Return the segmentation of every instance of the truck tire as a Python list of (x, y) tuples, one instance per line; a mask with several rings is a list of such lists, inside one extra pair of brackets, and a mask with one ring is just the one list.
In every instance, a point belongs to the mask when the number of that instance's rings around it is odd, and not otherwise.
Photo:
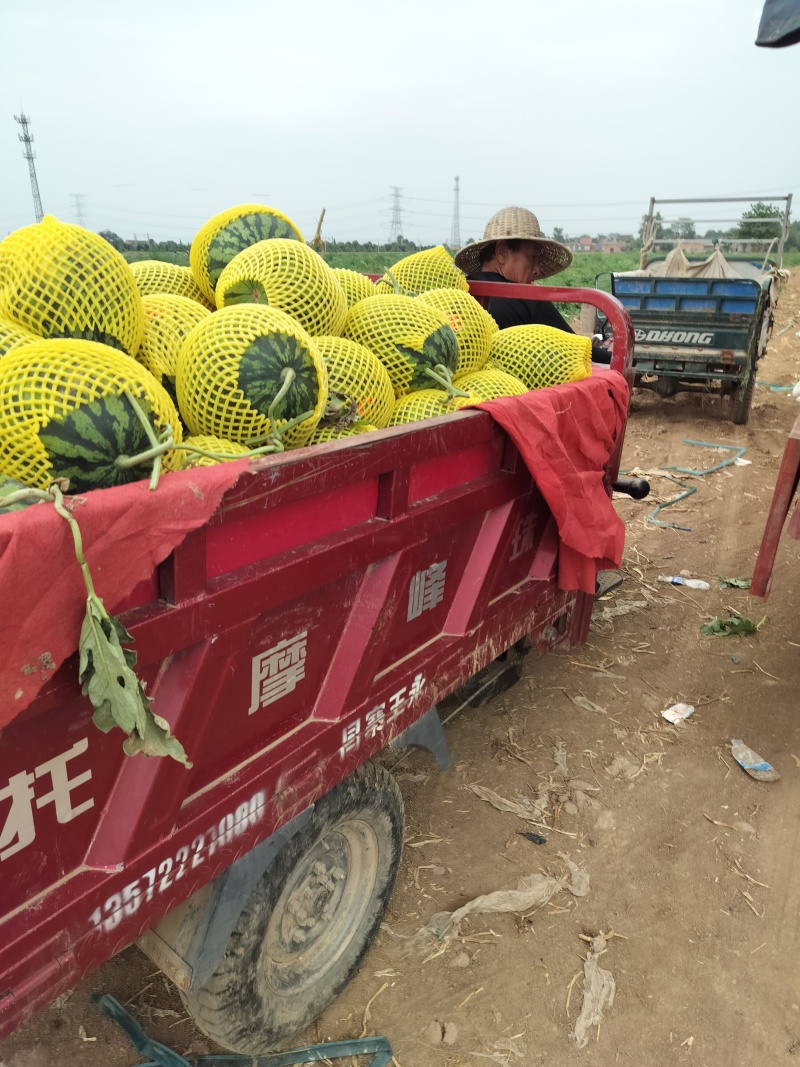
[(186, 1008), (200, 1029), (218, 1044), (244, 1055), (259, 1056), (290, 1039), (312, 1022), (331, 1003), (354, 974), (379, 928), (398, 871), (403, 837), (403, 802), (396, 782), (384, 768), (368, 762), (318, 801), (310, 818), (278, 854), (258, 882), (241, 913), (217, 969), (201, 989), (183, 996)]
[(740, 425), (746, 424), (749, 418), (754, 392), (756, 376), (755, 367), (751, 367), (747, 369), (747, 378), (732, 395), (732, 405), (731, 420), (733, 424)]

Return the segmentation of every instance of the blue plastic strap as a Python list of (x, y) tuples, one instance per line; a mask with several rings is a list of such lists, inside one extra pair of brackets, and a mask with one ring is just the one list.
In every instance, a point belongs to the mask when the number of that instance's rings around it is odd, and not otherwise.
[(193, 1063), (169, 1048), (149, 1038), (141, 1026), (127, 1010), (111, 995), (93, 995), (92, 1000), (100, 1010), (124, 1031), (137, 1051), (142, 1055), (152, 1057), (151, 1061), (139, 1067), (292, 1067), (297, 1064), (313, 1063), (357, 1056), (372, 1055), (368, 1067), (389, 1067), (392, 1057), (391, 1046), (385, 1037), (368, 1038), (306, 1046), (285, 1052), (263, 1057), (257, 1057), (229, 1054), (200, 1056)]
[(697, 470), (681, 467), (662, 467), (658, 469), (697, 476), (703, 476), (716, 471), (732, 464), (747, 451), (746, 447), (714, 443), (684, 438), (683, 443), (690, 445), (728, 451), (736, 453), (729, 458), (707, 469)]

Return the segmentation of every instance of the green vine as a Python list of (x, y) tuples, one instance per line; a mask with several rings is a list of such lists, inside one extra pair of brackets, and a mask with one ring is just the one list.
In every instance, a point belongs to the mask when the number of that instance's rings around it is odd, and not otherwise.
[(465, 392), (454, 385), (453, 381), (452, 372), (445, 366), (441, 364), (437, 364), (434, 368), (425, 367), (424, 371), (438, 386), (446, 391), (451, 398), (456, 396), (469, 398), (472, 394)]
[(127, 388), (123, 392), (137, 418), (141, 422), (150, 442), (150, 448), (133, 456), (121, 455), (116, 458), (115, 465), (120, 469), (128, 469), (143, 463), (153, 461), (153, 469), (150, 480), (151, 491), (156, 488), (160, 477), (162, 456), (168, 451), (181, 451), (222, 462), (284, 451), (285, 447), (282, 439), (288, 431), (313, 416), (313, 411), (307, 411), (288, 421), (282, 426), (278, 426), (276, 415), (277, 406), (288, 392), (297, 372), (286, 366), (281, 373), (282, 383), (268, 410), (270, 429), (266, 435), (247, 441), (248, 451), (236, 456), (213, 452), (182, 443), (175, 443), (172, 428), (168, 423), (162, 426), (160, 436), (157, 436), (146, 414), (132, 393)]

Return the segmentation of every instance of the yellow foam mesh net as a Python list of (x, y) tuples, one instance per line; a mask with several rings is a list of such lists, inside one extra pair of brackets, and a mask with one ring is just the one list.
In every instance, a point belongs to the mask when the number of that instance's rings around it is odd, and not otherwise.
[(252, 245), (267, 239), (280, 238), (295, 240), (304, 244), (303, 236), (292, 220), (278, 210), (259, 204), (244, 204), (223, 211), (206, 222), (196, 235), (190, 248), (190, 268), (198, 286), (210, 302), (215, 303), (215, 289), (222, 271), (237, 254)]
[(429, 290), (447, 288), (455, 288), (467, 292), (468, 285), (465, 275), (456, 267), (453, 258), (444, 246), (440, 245), (436, 247), (412, 254), (401, 259), (391, 267), (375, 285), (378, 292), (387, 293), (395, 292), (395, 282), (399, 286), (400, 291), (408, 295), (416, 295)]
[(533, 389), (582, 380), (591, 375), (591, 339), (543, 325), (523, 325), (500, 330), (493, 337), (490, 353), (491, 362), (520, 379), (529, 389)]
[[(129, 390), (157, 431), (164, 423), (171, 426), (175, 443), (180, 443), (182, 431), (176, 408), (165, 390), (143, 366), (125, 354), (96, 342), (67, 339), (36, 340), (0, 359), (0, 452), (4, 472), (34, 488), (46, 488), (55, 477), (67, 477), (72, 493), (146, 478), (152, 469), (152, 463), (118, 470), (114, 462), (121, 455), (133, 456), (151, 447), (146, 433), (123, 391)], [(179, 469), (179, 452), (170, 449), (161, 460), (166, 470)]]
[(360, 300), (375, 294), (376, 290), (373, 281), (364, 274), (345, 268), (335, 268), (331, 270), (339, 282), (345, 294), (348, 309)]
[(433, 417), (451, 414), (463, 407), (480, 401), (480, 397), (474, 394), (467, 397), (451, 396), (443, 390), (434, 389), (416, 391), (398, 399), (389, 422), (389, 426), (401, 425)]
[(343, 290), (332, 270), (317, 252), (301, 242), (275, 237), (251, 246), (238, 254), (224, 269), (217, 284), (216, 295), (218, 308), (248, 303), (277, 308), (293, 316), (302, 328), (313, 334), (326, 335), (341, 335), (347, 313), (347, 301)]
[(15, 348), (21, 345), (38, 339), (37, 335), (6, 319), (0, 318), (0, 358)]
[(188, 334), (197, 324), (210, 316), (210, 311), (188, 297), (166, 294), (142, 297), (145, 316), (145, 330), (137, 358), (163, 385), (163, 378), (175, 379), (178, 358), (182, 344)]
[(388, 371), (396, 397), (411, 391), (430, 388), (434, 381), (428, 372), (440, 364), (452, 373), (457, 366), (458, 354), (457, 340), (446, 318), (442, 313), (412, 297), (390, 294), (379, 294), (361, 301), (348, 311), (344, 332), (344, 336), (365, 346), (377, 356)]
[(318, 427), (307, 444), (312, 445), (322, 443), (371, 432), (380, 428), (372, 424), (364, 423), (358, 423), (344, 429), (337, 430), (333, 427)]
[(395, 401), (394, 390), (387, 370), (376, 356), (365, 346), (349, 339), (338, 337), (314, 337), (314, 342), (328, 369), (328, 382), (330, 391), (352, 397), (356, 402), (358, 417), (380, 428), (387, 426)]
[(456, 376), (482, 368), (488, 358), (492, 339), (498, 328), (497, 324), (490, 314), (468, 293), (460, 289), (447, 288), (433, 290), (421, 293), (418, 299), (444, 314), (455, 333), (458, 342), (459, 354)]
[(268, 412), (286, 378), (286, 367), (295, 373), (283, 400), (275, 408), (275, 420), (279, 428), (308, 411), (311, 415), (286, 432), (282, 439), (285, 447), (298, 447), (305, 444), (315, 429), (328, 401), (327, 369), (311, 338), (293, 318), (278, 309), (250, 304), (219, 310), (196, 326), (185, 340), (177, 364), (176, 387), (181, 414), (191, 434), (216, 436), (241, 444), (266, 436), (271, 430)]
[(503, 396), (521, 395), (529, 391), (526, 385), (518, 378), (501, 370), (484, 368), (480, 370), (457, 376), (454, 380), (454, 384), (458, 389), (475, 394), (484, 401)]
[(216, 302), (206, 297), (196, 284), (190, 267), (171, 263), (152, 260), (143, 260), (129, 264), (140, 293), (143, 297), (152, 295), (167, 294), (184, 296), (194, 300), (210, 310), (216, 310)]
[(17, 230), (0, 242), (0, 314), (43, 338), (62, 337), (88, 339), (103, 343), (132, 355), (139, 349), (144, 326), (141, 298), (128, 263), (105, 239), (79, 226), (63, 223), (48, 214), (40, 223)]
[(243, 445), (211, 435), (195, 435), (186, 437), (183, 443), (206, 452), (215, 454), (220, 459), (210, 455), (203, 455), (181, 450), (181, 469), (192, 469), (200, 467), (212, 466), (227, 461), (223, 457), (233, 460), (247, 454), (249, 450)]

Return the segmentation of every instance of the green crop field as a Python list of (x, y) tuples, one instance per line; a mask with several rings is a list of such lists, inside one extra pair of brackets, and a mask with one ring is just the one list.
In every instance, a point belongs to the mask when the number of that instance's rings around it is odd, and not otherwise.
[[(638, 269), (639, 255), (638, 251), (624, 253), (576, 253), (570, 267), (560, 274), (547, 279), (548, 285), (594, 288), (596, 283), (599, 288), (610, 292), (609, 272)], [(382, 274), (402, 257), (395, 251), (375, 251), (371, 252), (343, 252), (325, 253), (324, 257), (329, 266), (346, 268), (367, 274)], [(130, 262), (146, 259), (157, 259), (180, 264), (188, 265), (188, 253), (154, 251), (125, 252), (125, 258)], [(800, 252), (792, 251), (784, 254), (783, 266), (788, 269), (800, 266)], [(577, 313), (578, 304), (567, 305), (568, 314)]]

